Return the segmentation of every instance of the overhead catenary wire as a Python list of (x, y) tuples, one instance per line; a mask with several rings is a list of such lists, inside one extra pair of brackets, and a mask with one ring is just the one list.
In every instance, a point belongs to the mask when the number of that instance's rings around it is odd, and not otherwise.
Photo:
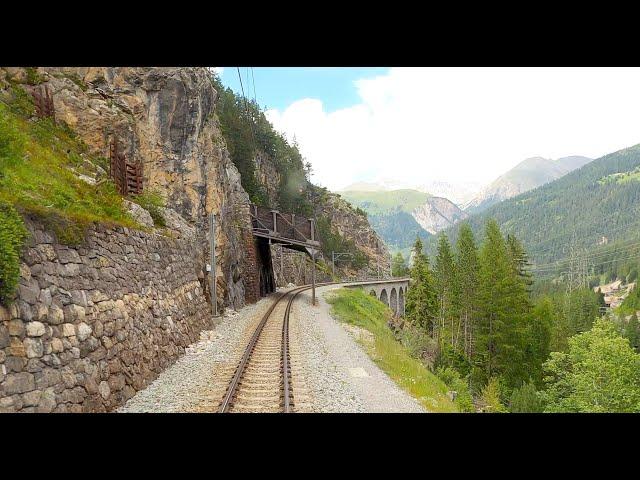
[[(245, 113), (249, 122), (250, 126), (251, 133), (253, 146), (253, 150), (256, 151), (256, 140), (255, 136), (253, 120), (253, 116), (250, 114), (247, 102), (247, 98), (245, 94), (243, 85), (242, 78), (239, 67), (236, 67), (243, 97), (243, 100), (245, 108)], [(248, 81), (248, 76), (247, 79)]]
[[(588, 265), (593, 268), (602, 266), (607, 264), (635, 259), (640, 258), (640, 252), (637, 252), (633, 255), (632, 255), (611, 260), (601, 262), (597, 263), (589, 263)], [(546, 271), (546, 273), (557, 271), (557, 269), (551, 269)], [(560, 268), (564, 268), (566, 267), (562, 267)]]
[[(624, 229), (638, 225), (640, 225), (640, 221), (636, 222), (632, 222), (624, 225), (620, 225), (616, 227), (592, 234), (594, 236), (602, 236), (611, 235), (611, 233)], [(557, 247), (546, 247), (544, 248), (532, 248), (531, 251), (537, 254), (553, 250), (557, 250)], [(571, 233), (566, 234), (562, 234), (552, 238), (544, 240), (547, 242), (565, 238)]]
[(251, 73), (252, 81), (254, 96), (254, 101), (256, 104), (257, 107), (257, 98), (255, 84), (254, 71), (252, 66), (251, 68)]
[[(538, 265), (534, 264), (532, 266), (532, 270), (538, 270), (555, 269), (563, 264), (570, 263), (575, 260), (591, 260), (611, 255), (615, 255), (625, 251), (625, 250), (630, 249), (640, 248), (640, 242), (635, 241), (629, 244), (625, 244), (625, 243), (613, 245), (611, 249), (607, 251), (601, 251), (589, 254), (581, 255), (577, 255), (574, 259), (570, 258), (548, 263)], [(619, 259), (615, 259), (616, 262)]]

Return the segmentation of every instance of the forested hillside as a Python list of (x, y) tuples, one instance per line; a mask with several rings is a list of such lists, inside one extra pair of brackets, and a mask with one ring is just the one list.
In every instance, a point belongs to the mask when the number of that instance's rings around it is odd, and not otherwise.
[[(640, 177), (637, 173), (640, 162), (640, 144), (599, 158), (559, 179), (513, 198), (504, 201), (479, 214), (471, 216), (469, 221), (476, 234), (487, 218), (495, 218), (505, 233), (514, 235), (522, 240), (534, 263), (547, 266), (552, 262), (565, 258), (573, 251), (582, 253), (596, 249), (607, 251), (616, 243), (630, 244), (637, 238), (640, 224)], [(458, 228), (454, 227), (448, 232), (454, 240), (457, 236)], [(587, 262), (589, 268), (596, 262)]]

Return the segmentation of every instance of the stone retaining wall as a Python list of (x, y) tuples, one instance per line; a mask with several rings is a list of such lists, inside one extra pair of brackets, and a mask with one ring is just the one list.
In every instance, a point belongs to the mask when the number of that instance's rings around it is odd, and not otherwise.
[(211, 308), (206, 299), (198, 275), (202, 276), (204, 258), (201, 246), (194, 239), (174, 239), (156, 234), (120, 228), (96, 227), (89, 232), (85, 243), (77, 248), (60, 245), (54, 236), (35, 221), (29, 220), (27, 225), (32, 235), (24, 251), (18, 296), (9, 308), (0, 307), (0, 412), (98, 412), (114, 410), (155, 378), (162, 370), (175, 361), (188, 345), (196, 340), (203, 329), (212, 328)]

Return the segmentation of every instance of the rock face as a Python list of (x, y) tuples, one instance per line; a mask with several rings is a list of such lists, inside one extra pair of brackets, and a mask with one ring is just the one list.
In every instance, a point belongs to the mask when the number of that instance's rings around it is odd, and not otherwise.
[(366, 217), (357, 213), (351, 205), (337, 194), (328, 193), (320, 208), (321, 213), (328, 218), (332, 227), (345, 238), (354, 242), (357, 248), (369, 257), (369, 266), (360, 272), (349, 272), (358, 276), (377, 276), (379, 267), (381, 274), (390, 274), (391, 257), (386, 245), (370, 225)]
[(412, 211), (412, 215), (422, 228), (431, 234), (435, 234), (440, 231), (447, 228), (468, 217), (468, 215), (448, 199), (440, 197), (429, 197), (424, 204), (416, 208)]
[(55, 237), (34, 221), (27, 221), (32, 238), (26, 248), (22, 265), (18, 300), (8, 309), (0, 308), (0, 412), (96, 412), (113, 410), (154, 379), (183, 352), (186, 346), (198, 339), (199, 331), (212, 327), (212, 314), (198, 277), (203, 264), (204, 251), (195, 239), (174, 239), (156, 234), (119, 228), (113, 229), (98, 227), (88, 232), (86, 243), (79, 247), (69, 247), (58, 243)]
[[(143, 163), (144, 191), (155, 190), (165, 198), (167, 206), (176, 211), (196, 233), (204, 245), (208, 245), (208, 213), (216, 214), (216, 249), (218, 256), (218, 302), (237, 308), (243, 305), (245, 288), (241, 273), (245, 267), (243, 263), (243, 238), (250, 233), (247, 213), (248, 196), (241, 186), (239, 173), (230, 159), (214, 110), (217, 95), (205, 68), (167, 67), (154, 68), (112, 67), (42, 67), (37, 70), (43, 77), (53, 96), (56, 118), (67, 123), (88, 146), (92, 153), (108, 158), (111, 141), (116, 137), (128, 159)], [(19, 79), (22, 69), (4, 68), (5, 74)], [(273, 174), (267, 167), (263, 167), (264, 177)], [(181, 222), (172, 215), (172, 224)]]

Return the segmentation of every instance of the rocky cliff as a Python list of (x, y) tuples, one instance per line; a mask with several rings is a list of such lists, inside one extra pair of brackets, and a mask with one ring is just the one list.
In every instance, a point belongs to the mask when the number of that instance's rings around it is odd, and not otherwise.
[(426, 199), (424, 204), (416, 208), (412, 211), (412, 215), (422, 228), (431, 234), (435, 234), (442, 230), (451, 226), (468, 217), (468, 215), (448, 199), (440, 197), (430, 197)]
[(390, 273), (391, 258), (387, 246), (370, 225), (366, 216), (356, 211), (351, 204), (342, 198), (339, 194), (329, 193), (324, 196), (319, 209), (320, 214), (326, 217), (331, 225), (341, 236), (354, 243), (356, 247), (368, 257), (369, 261), (368, 266), (358, 272), (350, 270), (349, 274), (364, 276), (377, 276), (379, 271), (382, 275)]

